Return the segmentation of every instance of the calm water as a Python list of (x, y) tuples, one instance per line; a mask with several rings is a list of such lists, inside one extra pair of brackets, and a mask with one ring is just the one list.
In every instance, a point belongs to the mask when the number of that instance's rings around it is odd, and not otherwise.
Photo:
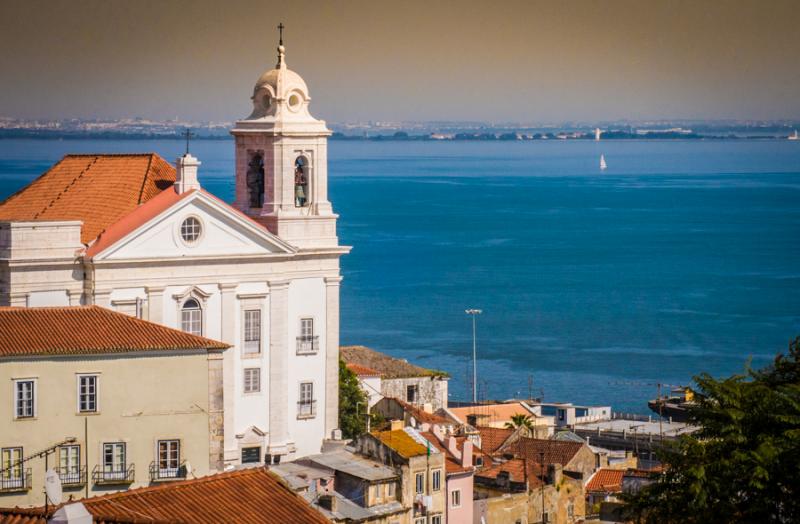
[[(471, 347), (471, 323), (462, 310), (470, 306), (485, 310), (478, 323), (479, 390), (484, 397), (527, 395), (530, 376), (534, 392), (550, 400), (611, 404), (618, 409), (646, 412), (645, 401), (655, 395), (655, 383), (682, 384), (702, 370), (718, 375), (740, 371), (748, 357), (761, 366), (800, 332), (800, 142), (582, 142), (502, 143), (330, 143), (331, 199), (338, 214), (341, 242), (355, 247), (343, 261), (342, 344), (364, 344), (451, 373), (452, 398), (467, 397), (466, 378)], [(67, 152), (157, 152), (171, 160), (182, 151), (179, 141), (44, 141), (0, 140), (0, 199), (32, 179)], [(227, 200), (232, 200), (233, 143), (199, 140), (192, 149), (201, 160), (201, 183)], [(610, 167), (603, 175), (597, 170), (600, 153), (604, 153)]]

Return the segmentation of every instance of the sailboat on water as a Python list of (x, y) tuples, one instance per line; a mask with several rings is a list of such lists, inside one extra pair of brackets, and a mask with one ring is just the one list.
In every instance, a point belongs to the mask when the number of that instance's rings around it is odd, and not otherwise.
[(601, 171), (603, 171), (607, 169), (607, 164), (606, 162), (603, 154), (601, 154), (600, 161), (600, 167)]
[(792, 140), (795, 141), (800, 140), (800, 136), (798, 136), (798, 131), (794, 129), (794, 133), (792, 135), (788, 136), (788, 140)]

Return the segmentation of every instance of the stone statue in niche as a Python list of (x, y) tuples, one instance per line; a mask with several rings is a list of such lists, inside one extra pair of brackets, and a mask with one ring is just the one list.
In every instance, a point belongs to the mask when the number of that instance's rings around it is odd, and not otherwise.
[(253, 155), (248, 165), (248, 169), (246, 179), (249, 197), (249, 206), (255, 208), (260, 208), (263, 206), (264, 194), (264, 163), (262, 155), (258, 153)]
[(298, 157), (295, 163), (295, 203), (296, 207), (306, 207), (308, 200), (308, 179), (305, 167), (305, 159), (302, 157)]

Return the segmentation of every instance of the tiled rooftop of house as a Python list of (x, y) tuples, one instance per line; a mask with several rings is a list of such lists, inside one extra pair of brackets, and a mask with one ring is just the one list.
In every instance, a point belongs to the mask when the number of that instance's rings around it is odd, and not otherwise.
[(495, 480), (503, 472), (508, 473), (510, 482), (522, 483), (527, 480), (529, 488), (537, 487), (542, 485), (542, 481), (543, 469), (539, 464), (518, 458), (514, 458), (507, 461), (494, 464), (478, 470), (475, 474), (476, 478), (490, 479)]
[(20, 307), (0, 307), (0, 358), (5, 357), (44, 355), (73, 355), (119, 353), (143, 351), (222, 350), (231, 346), (224, 343), (193, 335), (97, 306), (70, 306), (64, 307), (24, 308)]
[(511, 452), (520, 457), (525, 458), (533, 462), (547, 464), (561, 464), (563, 467), (570, 463), (575, 456), (586, 444), (575, 442), (570, 442), (522, 437), (519, 440), (500, 448), (499, 451), (503, 451), (507, 448)]
[(461, 407), (448, 407), (449, 411), (455, 415), (463, 423), (467, 423), (468, 415), (475, 415), (479, 416), (478, 423), (490, 423), (510, 421), (513, 415), (522, 415), (529, 416), (535, 423), (536, 415), (519, 402), (510, 402), (512, 403), (491, 404)]
[[(84, 499), (80, 501), (92, 516), (95, 523), (165, 523), (208, 524), (224, 522), (275, 524), (293, 522), (329, 524), (328, 520), (265, 468), (259, 467), (211, 475), (204, 477), (152, 487), (145, 487), (103, 496)], [(0, 524), (44, 524), (43, 510), (0, 510)], [(39, 520), (18, 521), (13, 519), (22, 512), (40, 515)]]
[(481, 448), (485, 454), (493, 454), (501, 447), (512, 434), (515, 430), (505, 428), (479, 427), (478, 429), (481, 439)]
[(342, 346), (340, 349), (341, 355), (345, 362), (349, 364), (352, 363), (369, 368), (380, 373), (383, 378), (398, 378), (432, 376), (444, 376), (439, 372), (411, 364), (403, 359), (397, 359), (383, 353), (378, 352), (363, 346)]
[(441, 443), (433, 433), (429, 432), (421, 432), (421, 435), (433, 445), (442, 453), (444, 454), (445, 462), (445, 470), (447, 474), (453, 474), (464, 473), (472, 471), (473, 467), (466, 467), (462, 466), (459, 460), (449, 452), (447, 448)]
[(157, 154), (139, 154), (67, 155), (42, 175), (30, 184), (0, 203), (0, 220), (21, 221), (36, 221), (79, 220), (83, 222), (81, 241), (87, 245), (110, 225), (174, 184), (176, 174), (174, 167)]
[(587, 492), (620, 492), (622, 489), (622, 481), (625, 471), (605, 468), (601, 468), (594, 473), (587, 483), (585, 488)]
[[(416, 440), (407, 432), (406, 428), (402, 430), (391, 430), (375, 432), (372, 434), (388, 447), (395, 451), (401, 456), (405, 458), (410, 458), (415, 456), (426, 455), (428, 451), (427, 447)], [(431, 452), (439, 452), (434, 447)]]
[(361, 365), (357, 363), (351, 362), (346, 364), (346, 367), (356, 375), (359, 377), (380, 377), (381, 373), (377, 371), (366, 366)]
[(452, 422), (446, 418), (434, 413), (430, 413), (419, 407), (399, 399), (391, 397), (391, 399), (403, 407), (404, 411), (415, 418), (420, 423), (452, 425)]

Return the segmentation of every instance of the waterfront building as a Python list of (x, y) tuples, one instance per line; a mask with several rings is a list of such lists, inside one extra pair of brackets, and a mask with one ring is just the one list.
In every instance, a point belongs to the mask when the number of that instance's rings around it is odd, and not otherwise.
[[(48, 467), (58, 472), (65, 496), (78, 498), (205, 475), (221, 467), (223, 423), (223, 354), (229, 345), (95, 306), (77, 306), (50, 308), (0, 308), (0, 394), (0, 506), (44, 504), (44, 477)], [(34, 456), (49, 449), (45, 456)]]
[[(398, 359), (363, 346), (342, 346), (340, 355), (347, 364), (360, 366), (369, 370), (380, 374), (380, 391), (382, 396), (396, 398), (417, 406), (429, 405), (427, 410), (432, 412), (448, 407), (448, 375), (441, 371), (428, 369), (414, 365), (403, 359)], [(373, 388), (366, 380), (367, 376), (359, 375), (363, 389), (369, 391)], [(378, 400), (370, 398), (370, 402), (374, 403)]]
[(516, 416), (527, 416), (532, 428), (530, 437), (545, 438), (553, 434), (553, 429), (555, 424), (553, 416), (547, 416), (533, 409), (526, 402), (515, 402), (469, 405), (449, 408), (447, 412), (458, 424), (467, 424), (473, 427), (483, 427), (504, 428), (507, 424), (512, 423), (512, 418)]
[(309, 524), (329, 524), (329, 520), (281, 482), (279, 478), (262, 467), (255, 467), (129, 491), (84, 499), (79, 502), (69, 502), (61, 506), (45, 508), (0, 508), (0, 522), (19, 524), (89, 524), (93, 522), (108, 524), (123, 524), (153, 522), (165, 522), (193, 524), (232, 522), (271, 524), (300, 523)]
[(611, 406), (587, 406), (575, 405), (571, 403), (555, 403), (533, 402), (528, 405), (533, 412), (540, 416), (553, 417), (555, 427), (561, 428), (594, 422), (611, 420), (613, 415)]
[(236, 202), (230, 206), (202, 188), (198, 176), (200, 161), (187, 152), (172, 166), (156, 154), (68, 155), (26, 187), (0, 204), (0, 305), (25, 307), (44, 306), (97, 305), (232, 345), (224, 356), (224, 465), (281, 461), (320, 452), (323, 440), (338, 437), (339, 258), (350, 249), (338, 244), (335, 215), (327, 195), (327, 126), (309, 114), (310, 93), (302, 77), (287, 68), (284, 47), (279, 46), (277, 66), (260, 76), (253, 89), (251, 114), (234, 126)]

